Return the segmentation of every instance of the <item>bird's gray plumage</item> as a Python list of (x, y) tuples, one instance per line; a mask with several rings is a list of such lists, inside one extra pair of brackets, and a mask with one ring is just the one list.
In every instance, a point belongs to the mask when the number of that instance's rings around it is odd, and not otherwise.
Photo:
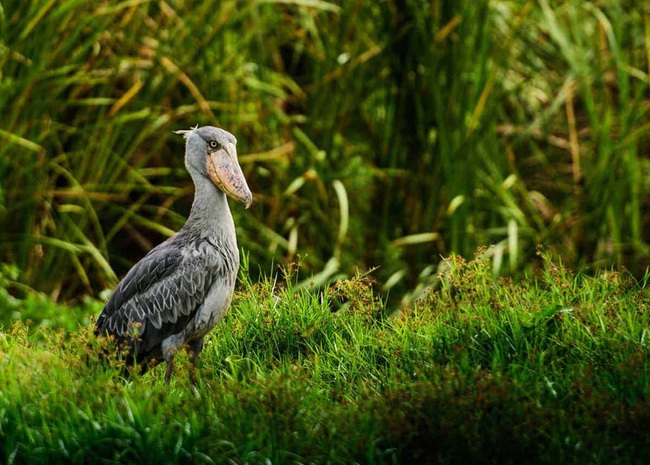
[(165, 380), (169, 380), (174, 355), (181, 346), (188, 345), (193, 351), (193, 361), (201, 350), (204, 336), (212, 330), (229, 306), (239, 266), (239, 257), (233, 221), (224, 191), (248, 205), (252, 198), (237, 162), (234, 146), (236, 139), (229, 133), (213, 126), (185, 131), (186, 143), (185, 164), (196, 186), (194, 201), (186, 224), (173, 236), (153, 249), (131, 269), (117, 287), (97, 320), (95, 332), (112, 335), (130, 347), (138, 362), (165, 361), (169, 364)]

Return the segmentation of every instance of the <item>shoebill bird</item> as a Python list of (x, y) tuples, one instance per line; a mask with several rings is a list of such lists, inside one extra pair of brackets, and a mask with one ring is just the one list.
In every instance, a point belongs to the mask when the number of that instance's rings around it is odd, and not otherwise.
[(129, 357), (145, 368), (166, 361), (165, 383), (169, 383), (173, 368), (174, 356), (181, 347), (188, 351), (192, 365), (190, 375), (193, 384), (196, 361), (203, 347), (205, 337), (217, 324), (228, 308), (231, 301), (239, 266), (239, 257), (234, 224), (226, 196), (241, 202), (248, 208), (252, 201), (252, 195), (238, 162), (235, 137), (227, 131), (208, 126), (179, 132), (186, 138), (185, 165), (195, 185), (195, 194), (189, 217), (183, 227), (174, 235), (154, 248), (132, 268), (118, 285), (96, 321), (95, 334), (112, 336), (128, 348)]

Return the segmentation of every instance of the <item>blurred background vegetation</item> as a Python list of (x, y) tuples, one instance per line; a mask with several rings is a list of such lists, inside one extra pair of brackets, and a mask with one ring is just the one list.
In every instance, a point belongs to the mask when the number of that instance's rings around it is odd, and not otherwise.
[(412, 296), (434, 281), (442, 254), (472, 255), (478, 246), (487, 245), (495, 273), (517, 273), (531, 266), (537, 243), (552, 247), (572, 266), (606, 267), (620, 264), (640, 274), (648, 266), (650, 234), (650, 3), (633, 0), (453, 0), (322, 1), (318, 0), (126, 0), (1, 0), (0, 5), (0, 280), (15, 293), (33, 289), (65, 301), (109, 290), (135, 261), (181, 226), (188, 212), (194, 190), (183, 166), (183, 140), (171, 131), (211, 123), (237, 135), (241, 163), (256, 198), (250, 211), (232, 205), (241, 246), (249, 255), (250, 273), (267, 272), (276, 264), (302, 262), (301, 276), (319, 283), (379, 266), (373, 275), (392, 297)]

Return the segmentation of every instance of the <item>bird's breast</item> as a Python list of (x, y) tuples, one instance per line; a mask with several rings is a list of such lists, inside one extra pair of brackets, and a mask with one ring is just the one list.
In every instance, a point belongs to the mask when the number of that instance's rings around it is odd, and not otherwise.
[(226, 312), (231, 302), (239, 266), (239, 254), (235, 241), (216, 238), (211, 238), (200, 242), (194, 248), (194, 253), (202, 255), (206, 266), (205, 272), (210, 275), (210, 284), (204, 300), (200, 305), (191, 324), (187, 329), (187, 338), (192, 339), (203, 337), (214, 328)]
[(221, 319), (229, 308), (233, 295), (235, 280), (233, 276), (233, 279), (225, 280), (216, 280), (211, 287), (207, 295), (205, 300), (198, 310), (194, 319), (194, 326), (191, 337), (194, 338), (203, 337), (213, 329)]

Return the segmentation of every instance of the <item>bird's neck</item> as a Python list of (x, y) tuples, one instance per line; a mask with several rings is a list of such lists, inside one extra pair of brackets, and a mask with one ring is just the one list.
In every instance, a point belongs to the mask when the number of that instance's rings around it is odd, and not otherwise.
[(227, 201), (226, 195), (220, 190), (208, 179), (200, 175), (192, 175), (195, 186), (195, 194), (190, 214), (184, 228), (190, 229), (192, 233), (197, 234), (202, 237), (218, 239), (223, 238), (235, 240), (235, 231), (233, 219)]

